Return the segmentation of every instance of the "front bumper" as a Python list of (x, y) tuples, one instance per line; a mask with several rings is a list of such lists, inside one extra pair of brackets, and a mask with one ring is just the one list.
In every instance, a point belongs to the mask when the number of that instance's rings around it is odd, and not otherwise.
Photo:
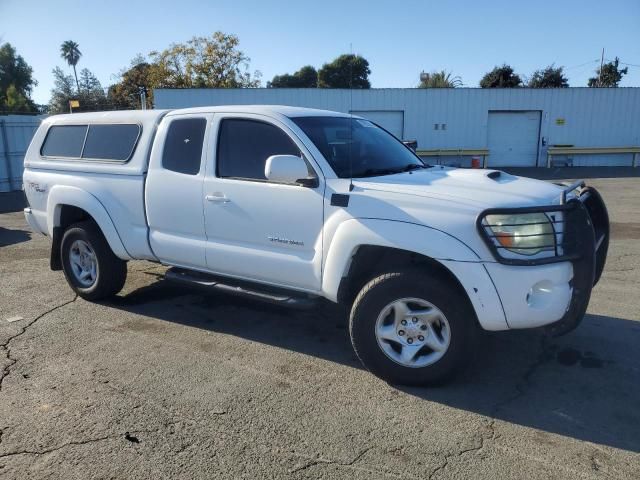
[[(609, 239), (609, 221), (606, 208), (599, 193), (593, 187), (585, 187), (584, 182), (578, 182), (564, 189), (561, 205), (487, 210), (478, 217), (478, 229), (498, 262), (487, 267), (500, 294), (509, 328), (527, 328), (545, 326), (551, 335), (561, 335), (570, 331), (578, 326), (585, 314), (593, 287), (599, 279), (605, 264)], [(562, 212), (562, 227), (558, 232), (559, 241), (554, 256), (534, 259), (503, 258), (481, 223), (485, 215), (496, 213), (524, 213), (544, 212), (553, 217), (553, 212)], [(567, 196), (577, 190), (576, 195), (567, 200)]]
[(520, 329), (533, 328), (545, 326), (562, 318), (569, 306), (573, 293), (572, 285), (573, 267), (571, 261), (551, 264), (532, 266), (516, 266), (504, 265), (497, 263), (485, 264), (487, 271), (491, 277), (498, 293), (509, 329)]
[(583, 187), (575, 201), (579, 205), (572, 214), (575, 218), (571, 219), (572, 235), (579, 239), (580, 249), (580, 255), (573, 261), (572, 296), (568, 307), (562, 318), (546, 327), (549, 334), (556, 336), (565, 334), (575, 329), (581, 322), (586, 312), (590, 298), (592, 289), (598, 282), (605, 266), (610, 234), (609, 219), (607, 210), (602, 198), (594, 187)]

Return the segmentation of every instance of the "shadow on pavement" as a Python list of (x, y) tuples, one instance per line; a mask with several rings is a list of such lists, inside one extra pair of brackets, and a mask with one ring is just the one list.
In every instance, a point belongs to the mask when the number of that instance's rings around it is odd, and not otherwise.
[[(564, 337), (550, 338), (535, 330), (482, 334), (471, 366), (452, 383), (436, 388), (400, 388), (406, 393), (430, 401), (504, 421), (556, 434), (640, 453), (640, 414), (637, 408), (640, 400), (640, 354), (637, 346), (640, 339), (640, 323), (606, 316), (588, 315), (579, 329)], [(351, 347), (348, 333), (346, 312), (328, 303), (313, 311), (295, 311), (215, 293), (208, 294), (161, 280), (117, 298), (106, 305), (149, 317), (234, 336), (316, 357), (356, 368), (362, 368)], [(616, 332), (609, 337), (602, 335), (607, 332)]]
[(11, 229), (7, 229), (3, 227), (0, 227), (0, 247), (8, 246), (11, 245), (27, 241), (31, 239), (31, 232), (26, 231), (22, 230)]
[(25, 196), (21, 189), (17, 191), (5, 192), (0, 192), (0, 213), (18, 212), (23, 210), (26, 205)]

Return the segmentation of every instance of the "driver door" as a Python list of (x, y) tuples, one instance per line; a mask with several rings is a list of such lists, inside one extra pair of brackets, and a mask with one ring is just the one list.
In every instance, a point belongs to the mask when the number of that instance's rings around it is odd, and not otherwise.
[[(284, 123), (266, 116), (251, 114), (216, 114), (213, 123), (214, 162), (208, 161), (204, 187), (204, 211), (207, 242), (206, 259), (209, 270), (222, 274), (310, 292), (318, 292), (321, 288), (322, 240), (324, 180), (308, 159), (311, 155)], [(306, 159), (310, 175), (316, 176), (319, 180), (317, 188), (268, 182), (263, 173), (268, 156), (281, 154), (301, 155)]]

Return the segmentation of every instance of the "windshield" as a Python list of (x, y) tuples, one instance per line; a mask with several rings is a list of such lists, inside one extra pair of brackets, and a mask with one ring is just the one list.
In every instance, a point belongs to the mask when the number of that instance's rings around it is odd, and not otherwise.
[(327, 160), (338, 177), (342, 178), (387, 175), (428, 167), (411, 150), (389, 133), (367, 120), (345, 117), (331, 117), (317, 116), (315, 117), (295, 117), (290, 119), (301, 128)]

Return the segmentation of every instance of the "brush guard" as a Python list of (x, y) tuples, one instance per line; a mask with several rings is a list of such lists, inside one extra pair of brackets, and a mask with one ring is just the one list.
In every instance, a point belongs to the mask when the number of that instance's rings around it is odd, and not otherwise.
[[(591, 291), (601, 277), (606, 261), (610, 232), (608, 212), (602, 198), (595, 188), (586, 186), (583, 180), (564, 186), (560, 204), (552, 206), (490, 209), (482, 212), (477, 219), (477, 228), (488, 247), (498, 262), (506, 265), (530, 266), (569, 261), (573, 264), (573, 277), (571, 281), (572, 295), (568, 308), (562, 318), (546, 327), (547, 332), (554, 336), (566, 334), (576, 328), (583, 319), (590, 299)], [(491, 230), (487, 227), (485, 216), (495, 214), (522, 214), (525, 213), (545, 213), (551, 221), (554, 229), (554, 242), (547, 245), (548, 251), (552, 251), (554, 255), (537, 258), (516, 258), (503, 256), (502, 251), (505, 247), (500, 246), (494, 239)]]

